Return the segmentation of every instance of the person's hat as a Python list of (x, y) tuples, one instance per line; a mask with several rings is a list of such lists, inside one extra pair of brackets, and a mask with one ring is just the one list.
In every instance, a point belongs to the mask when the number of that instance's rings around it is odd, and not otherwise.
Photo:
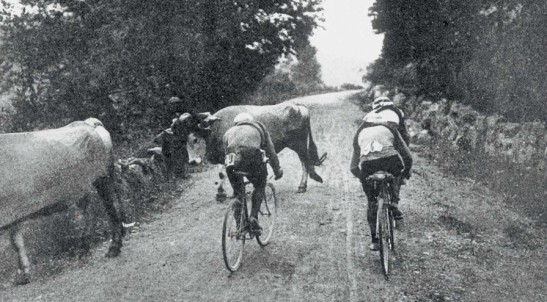
[(372, 105), (373, 109), (374, 110), (379, 109), (386, 106), (393, 105), (393, 103), (388, 97), (382, 96), (383, 97), (379, 97), (374, 100)]

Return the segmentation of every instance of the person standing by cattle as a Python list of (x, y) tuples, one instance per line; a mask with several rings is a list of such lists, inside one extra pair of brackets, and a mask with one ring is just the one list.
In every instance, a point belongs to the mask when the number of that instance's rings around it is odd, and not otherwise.
[[(189, 156), (186, 148), (187, 136), (183, 135), (178, 136), (173, 134), (172, 127), (168, 128), (169, 129), (164, 130), (154, 138), (154, 142), (161, 146), (162, 154), (165, 158), (167, 178), (171, 180), (178, 177), (184, 179), (189, 177), (187, 164), (188, 165)], [(169, 98), (167, 105), (167, 116), (172, 122), (171, 126), (183, 112), (187, 112), (191, 109), (188, 103), (175, 96)]]
[(269, 133), (264, 124), (254, 120), (253, 116), (248, 113), (240, 113), (234, 119), (234, 126), (229, 129), (223, 136), (223, 143), (225, 148), (226, 158), (225, 162), (226, 166), (226, 171), (236, 197), (240, 198), (245, 192), (245, 187), (243, 176), (235, 173), (237, 171), (248, 173), (247, 177), (253, 185), (254, 189), (252, 195), (252, 206), (250, 218), (250, 223), (253, 230), (259, 232), (261, 228), (258, 223), (258, 213), (262, 201), (267, 180), (267, 169), (266, 162), (269, 162), (274, 172), (276, 180), (281, 178), (283, 174), (276, 152)]
[(367, 177), (379, 171), (384, 171), (390, 173), (396, 177), (393, 188), (393, 200), (394, 204), (393, 211), (395, 220), (403, 219), (403, 214), (398, 208), (400, 186), (403, 178), (409, 179), (412, 165), (412, 157), (408, 148), (408, 136), (404, 122), (404, 114), (386, 97), (379, 97), (373, 101), (373, 110), (366, 115), (354, 138), (353, 146), (354, 150), (350, 166), (350, 170), (354, 176), (359, 178), (368, 201), (367, 218), (371, 232), (372, 241), (370, 249), (375, 250), (379, 249), (378, 240), (375, 236), (376, 232), (377, 198), (378, 194), (372, 183), (365, 181)]

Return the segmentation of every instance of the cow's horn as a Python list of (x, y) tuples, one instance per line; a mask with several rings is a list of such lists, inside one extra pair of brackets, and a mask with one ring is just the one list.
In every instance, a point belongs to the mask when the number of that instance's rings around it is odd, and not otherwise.
[(212, 123), (216, 121), (220, 120), (220, 118), (214, 115), (208, 115), (210, 116), (206, 117), (204, 121), (208, 123)]
[(205, 127), (200, 123), (196, 126), (201, 130), (211, 130), (210, 127), (210, 126)]
[(209, 112), (201, 112), (203, 113), (198, 113), (197, 116), (199, 119), (207, 123), (211, 123), (216, 121), (219, 120), (220, 120), (220, 118), (214, 115), (213, 115)]
[(204, 120), (208, 118), (210, 115), (211, 117), (211, 113), (209, 112), (200, 112), (202, 113), (197, 113), (196, 115), (199, 119)]

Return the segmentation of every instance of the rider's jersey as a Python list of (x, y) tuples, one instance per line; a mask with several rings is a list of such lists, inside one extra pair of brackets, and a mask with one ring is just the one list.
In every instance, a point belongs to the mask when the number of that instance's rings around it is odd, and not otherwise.
[[(253, 161), (254, 155), (260, 154), (260, 162), (264, 162), (264, 157), (262, 152), (265, 152), (266, 157), (269, 158), (269, 162), (275, 172), (279, 170), (279, 161), (271, 138), (264, 125), (256, 121), (248, 121), (244, 122), (240, 122), (228, 130), (223, 137), (223, 142), (226, 154), (235, 153), (233, 154), (238, 154), (235, 161), (240, 163), (240, 161), (249, 163)], [(254, 151), (261, 151), (258, 153)]]
[(224, 144), (226, 153), (236, 152), (237, 150), (242, 148), (255, 149), (260, 149), (263, 144), (263, 134), (258, 131), (258, 129), (250, 125), (239, 125), (231, 128), (227, 130), (223, 137)]
[(394, 134), (385, 126), (379, 125), (362, 129), (358, 135), (357, 141), (360, 148), (360, 161), (372, 160), (382, 158), (398, 155), (398, 153), (394, 147)]

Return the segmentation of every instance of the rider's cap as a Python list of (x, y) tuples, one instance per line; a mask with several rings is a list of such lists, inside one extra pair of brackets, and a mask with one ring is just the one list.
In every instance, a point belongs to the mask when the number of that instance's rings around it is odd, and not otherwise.
[(244, 112), (237, 115), (234, 119), (234, 124), (236, 124), (242, 122), (246, 122), (253, 121), (254, 119), (252, 115)]
[(375, 110), (385, 106), (393, 105), (393, 103), (388, 97), (382, 96), (383, 97), (379, 97), (374, 100), (372, 106), (373, 106), (373, 110)]

